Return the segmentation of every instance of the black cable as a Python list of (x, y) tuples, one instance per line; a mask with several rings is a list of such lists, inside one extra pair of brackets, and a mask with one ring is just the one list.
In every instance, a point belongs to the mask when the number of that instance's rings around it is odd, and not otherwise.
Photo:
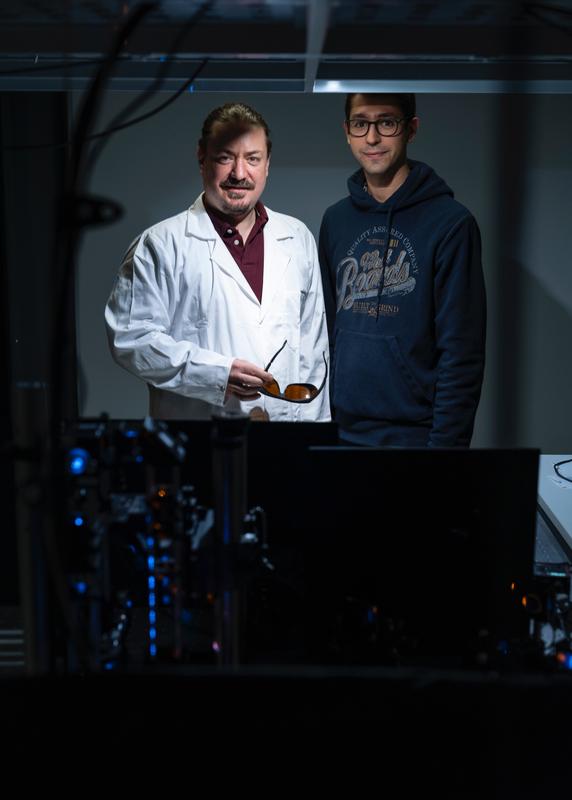
[[(140, 94), (114, 117), (105, 132), (96, 135), (92, 138), (100, 138), (107, 134), (123, 129), (124, 120), (128, 119), (134, 113), (149, 99), (160, 90), (164, 83), (172, 62), (173, 55), (178, 52), (187, 36), (209, 9), (212, 4), (212, 0), (205, 0), (191, 16), (174, 39), (165, 58), (160, 67), (154, 80), (141, 95)], [(94, 148), (90, 161), (92, 165), (97, 161), (106, 143), (105, 139)], [(146, 118), (143, 114), (138, 120), (142, 121)], [(191, 81), (195, 78), (199, 72), (195, 72)], [(183, 87), (181, 93), (187, 88)], [(204, 61), (199, 70), (204, 66)]]
[(210, 59), (206, 58), (201, 61), (199, 66), (191, 76), (183, 83), (179, 89), (166, 100), (154, 109), (133, 119), (126, 122), (92, 135), (91, 139), (99, 138), (129, 127), (147, 119), (158, 113), (175, 101), (182, 93), (188, 89)]
[[(91, 167), (92, 159), (86, 159), (86, 143), (94, 136), (89, 132), (99, 108), (103, 91), (124, 43), (146, 14), (156, 7), (156, 3), (144, 3), (134, 9), (117, 35), (108, 55), (95, 76), (82, 102), (72, 136), (63, 200), (53, 261), (53, 272), (60, 289), (56, 293), (56, 310), (51, 365), (51, 393), (50, 434), (46, 451), (46, 501), (54, 527), (48, 526), (46, 537), (46, 559), (65, 627), (76, 649), (81, 669), (90, 670), (90, 643), (85, 632), (79, 629), (74, 619), (72, 602), (56, 534), (57, 526), (61, 521), (57, 497), (65, 494), (59, 451), (60, 428), (63, 417), (63, 387), (64, 365), (60, 347), (65, 340), (65, 331), (68, 303), (72, 302), (71, 283), (81, 227), (91, 221), (81, 215), (85, 211), (94, 213), (103, 208), (103, 204), (83, 195)], [(175, 100), (194, 79), (194, 74), (176, 94), (158, 108), (142, 116), (147, 118)], [(112, 131), (102, 131), (99, 136), (108, 136)], [(132, 120), (121, 127), (133, 124), (138, 120)], [(203, 61), (195, 74), (205, 65)]]
[[(103, 131), (90, 135), (86, 140), (104, 139), (99, 146), (95, 148), (89, 159), (87, 167), (88, 171), (92, 169), (106, 143), (105, 138), (110, 134), (145, 120), (162, 110), (175, 100), (191, 85), (207, 62), (207, 59), (203, 60), (198, 68), (193, 74), (168, 101), (149, 112), (124, 123), (123, 120), (140, 107), (160, 89), (164, 82), (168, 71), (172, 63), (172, 57), (177, 51), (189, 33), (209, 9), (212, 4), (212, 0), (206, 0), (202, 4), (181, 29), (175, 38), (151, 85), (123, 109), (111, 122), (110, 126)], [(6, 146), (6, 150), (17, 151), (21, 150), (52, 149), (68, 147), (69, 141), (57, 143), (50, 143), (35, 145), (24, 145)], [(118, 61), (116, 57), (114, 64)], [(95, 63), (106, 63), (101, 61)]]
[(74, 130), (72, 151), (70, 157), (70, 166), (71, 186), (75, 185), (75, 181), (82, 177), (82, 171), (85, 165), (85, 157), (84, 150), (89, 134), (89, 129), (98, 111), (102, 95), (102, 88), (107, 82), (115, 66), (116, 60), (126, 41), (139, 24), (142, 18), (157, 7), (157, 3), (144, 2), (137, 6), (131, 13), (117, 35), (110, 52), (95, 76), (86, 94), (83, 99)]
[[(97, 133), (88, 135), (85, 140), (89, 141), (101, 138), (106, 137), (112, 133), (125, 129), (141, 122), (153, 116), (161, 111), (176, 100), (194, 82), (210, 59), (206, 58), (201, 61), (199, 66), (191, 76), (177, 90), (174, 94), (169, 96), (169, 98), (154, 109), (124, 123), (106, 129)], [(59, 148), (68, 147), (72, 140), (58, 143), (48, 143), (36, 145), (27, 145), (7, 146), (3, 149), (12, 151)]]
[[(90, 644), (85, 631), (80, 629), (74, 617), (74, 611), (57, 534), (58, 528), (62, 523), (60, 501), (65, 495), (59, 445), (63, 412), (63, 383), (64, 371), (63, 356), (60, 348), (64, 347), (68, 305), (72, 300), (71, 285), (81, 226), (94, 221), (96, 211), (106, 211), (103, 204), (83, 195), (93, 160), (87, 157), (86, 146), (91, 139), (109, 136), (113, 131), (128, 127), (152, 116), (173, 102), (185, 91), (205, 65), (206, 59), (202, 62), (191, 78), (184, 82), (178, 91), (155, 109), (137, 118), (95, 134), (90, 133), (101, 102), (104, 89), (126, 40), (140, 23), (143, 17), (156, 7), (156, 3), (143, 3), (135, 8), (118, 32), (108, 55), (102, 62), (83, 98), (70, 141), (55, 146), (70, 146), (60, 216), (53, 257), (53, 275), (56, 285), (56, 308), (51, 351), (51, 401), (49, 435), (46, 445), (43, 474), (46, 510), (52, 523), (47, 526), (45, 532), (46, 564), (61, 614), (63, 624), (77, 652), (81, 670), (89, 670), (91, 657)], [(26, 146), (6, 149), (31, 149)], [(199, 10), (204, 13), (205, 5)]]
[(63, 378), (63, 356), (60, 348), (64, 349), (68, 304), (72, 299), (71, 285), (81, 224), (75, 215), (85, 182), (85, 144), (98, 109), (103, 91), (116, 59), (128, 37), (140, 23), (143, 17), (154, 8), (156, 4), (144, 3), (135, 8), (118, 32), (109, 53), (95, 75), (82, 103), (72, 137), (67, 172), (64, 182), (63, 197), (55, 243), (52, 272), (57, 287), (55, 292), (56, 306), (51, 353), (50, 385), (51, 393), (50, 424), (45, 456), (46, 503), (53, 526), (48, 525), (45, 544), (47, 564), (65, 627), (77, 650), (81, 668), (89, 670), (89, 643), (85, 631), (79, 629), (74, 617), (70, 594), (56, 533), (57, 525), (62, 523), (60, 497), (66, 497), (59, 452), (60, 428), (62, 418)]
[(523, 4), (523, 8), (527, 11), (531, 9), (537, 9), (544, 10), (565, 16), (567, 15), (572, 17), (572, 9), (565, 8), (560, 6), (553, 6), (548, 4), (542, 3), (533, 3), (527, 2)]
[(572, 10), (560, 8), (538, 3), (525, 3), (522, 8), (527, 14), (539, 21), (568, 35), (572, 35), (572, 27), (560, 23), (550, 19), (538, 12), (541, 11), (547, 11), (551, 13), (561, 14), (563, 16), (569, 16), (572, 24)]

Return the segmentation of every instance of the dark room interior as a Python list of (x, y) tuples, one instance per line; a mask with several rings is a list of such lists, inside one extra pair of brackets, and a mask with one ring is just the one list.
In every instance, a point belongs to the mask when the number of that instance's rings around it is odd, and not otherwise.
[[(440, 798), (543, 797), (570, 785), (565, 750), (572, 744), (572, 0), (0, 0), (0, 349), (8, 382), (1, 403), (0, 705), (5, 763), (56, 763), (68, 786), (85, 788), (104, 758), (124, 776), (142, 779), (153, 761), (180, 785), (286, 786), (302, 769), (319, 787), (346, 775), (355, 794), (372, 785), (390, 797), (434, 790)], [(221, 115), (208, 127), (209, 113), (227, 103), (256, 110), (227, 137)], [(277, 276), (283, 252), (289, 249), (288, 285)], [(73, 769), (83, 769), (84, 784), (71, 783)]]

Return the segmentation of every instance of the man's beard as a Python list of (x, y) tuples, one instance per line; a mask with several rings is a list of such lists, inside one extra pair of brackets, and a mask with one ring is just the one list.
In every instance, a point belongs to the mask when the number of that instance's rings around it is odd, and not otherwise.
[[(242, 190), (246, 189), (251, 190), (255, 187), (250, 183), (245, 181), (244, 185), (221, 185), (221, 188), (227, 190), (228, 199), (239, 201), (235, 204), (227, 203), (223, 197), (223, 203), (226, 214), (233, 215), (239, 215), (247, 213), (254, 207), (249, 196), (237, 191), (240, 189)], [(232, 191), (237, 189), (236, 193)]]
[(241, 193), (235, 193), (234, 194), (232, 190), (227, 192), (228, 197), (233, 200), (245, 200), (247, 196)]
[(240, 204), (230, 204), (223, 201), (223, 212), (229, 216), (240, 216), (244, 215), (248, 213), (252, 210), (253, 206), (245, 197)]

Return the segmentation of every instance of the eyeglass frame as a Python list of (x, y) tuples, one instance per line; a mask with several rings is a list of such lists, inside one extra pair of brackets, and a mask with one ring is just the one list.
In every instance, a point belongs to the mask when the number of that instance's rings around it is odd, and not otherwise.
[[(381, 117), (375, 120), (367, 120), (359, 117), (345, 120), (346, 128), (349, 135), (355, 138), (365, 138), (369, 133), (371, 125), (373, 125), (378, 135), (390, 138), (400, 135), (403, 129), (400, 127), (401, 123), (410, 121), (415, 117), (410, 115), (401, 118), (389, 117)], [(381, 132), (378, 127), (378, 122), (390, 120), (398, 124), (395, 132), (390, 134)], [(362, 122), (367, 124), (367, 129), (365, 133), (361, 134), (352, 133), (350, 129), (350, 122)]]
[[(316, 389), (316, 394), (311, 398), (299, 400), (294, 400), (284, 397), (282, 392), (278, 396), (264, 390), (264, 386), (257, 388), (257, 391), (266, 396), (275, 399), (293, 403), (302, 404), (313, 402), (323, 390), (327, 380), (328, 374), (328, 364), (324, 350), (322, 354), (325, 366), (325, 375), (321, 384), (319, 387), (306, 383), (299, 383), (298, 385), (310, 386)], [(285, 340), (283, 344), (279, 349), (272, 357), (263, 370), (268, 371), (271, 365), (287, 344), (287, 340)], [(279, 389), (280, 388), (278, 381), (274, 380)], [(297, 385), (295, 384), (287, 384), (286, 389), (291, 385)]]

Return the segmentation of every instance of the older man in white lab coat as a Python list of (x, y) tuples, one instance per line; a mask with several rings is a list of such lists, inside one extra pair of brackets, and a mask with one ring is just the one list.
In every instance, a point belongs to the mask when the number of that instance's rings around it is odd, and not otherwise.
[[(150, 414), (158, 419), (206, 419), (219, 407), (231, 408), (275, 421), (330, 420), (328, 392), (325, 382), (329, 357), (322, 287), (315, 242), (307, 227), (297, 219), (266, 209), (260, 201), (268, 173), (271, 146), (267, 122), (253, 109), (237, 102), (214, 109), (205, 121), (197, 151), (205, 191), (187, 211), (150, 227), (132, 244), (125, 257), (105, 312), (111, 352), (118, 363), (147, 382), (150, 389)], [(264, 368), (272, 361), (272, 373)]]

